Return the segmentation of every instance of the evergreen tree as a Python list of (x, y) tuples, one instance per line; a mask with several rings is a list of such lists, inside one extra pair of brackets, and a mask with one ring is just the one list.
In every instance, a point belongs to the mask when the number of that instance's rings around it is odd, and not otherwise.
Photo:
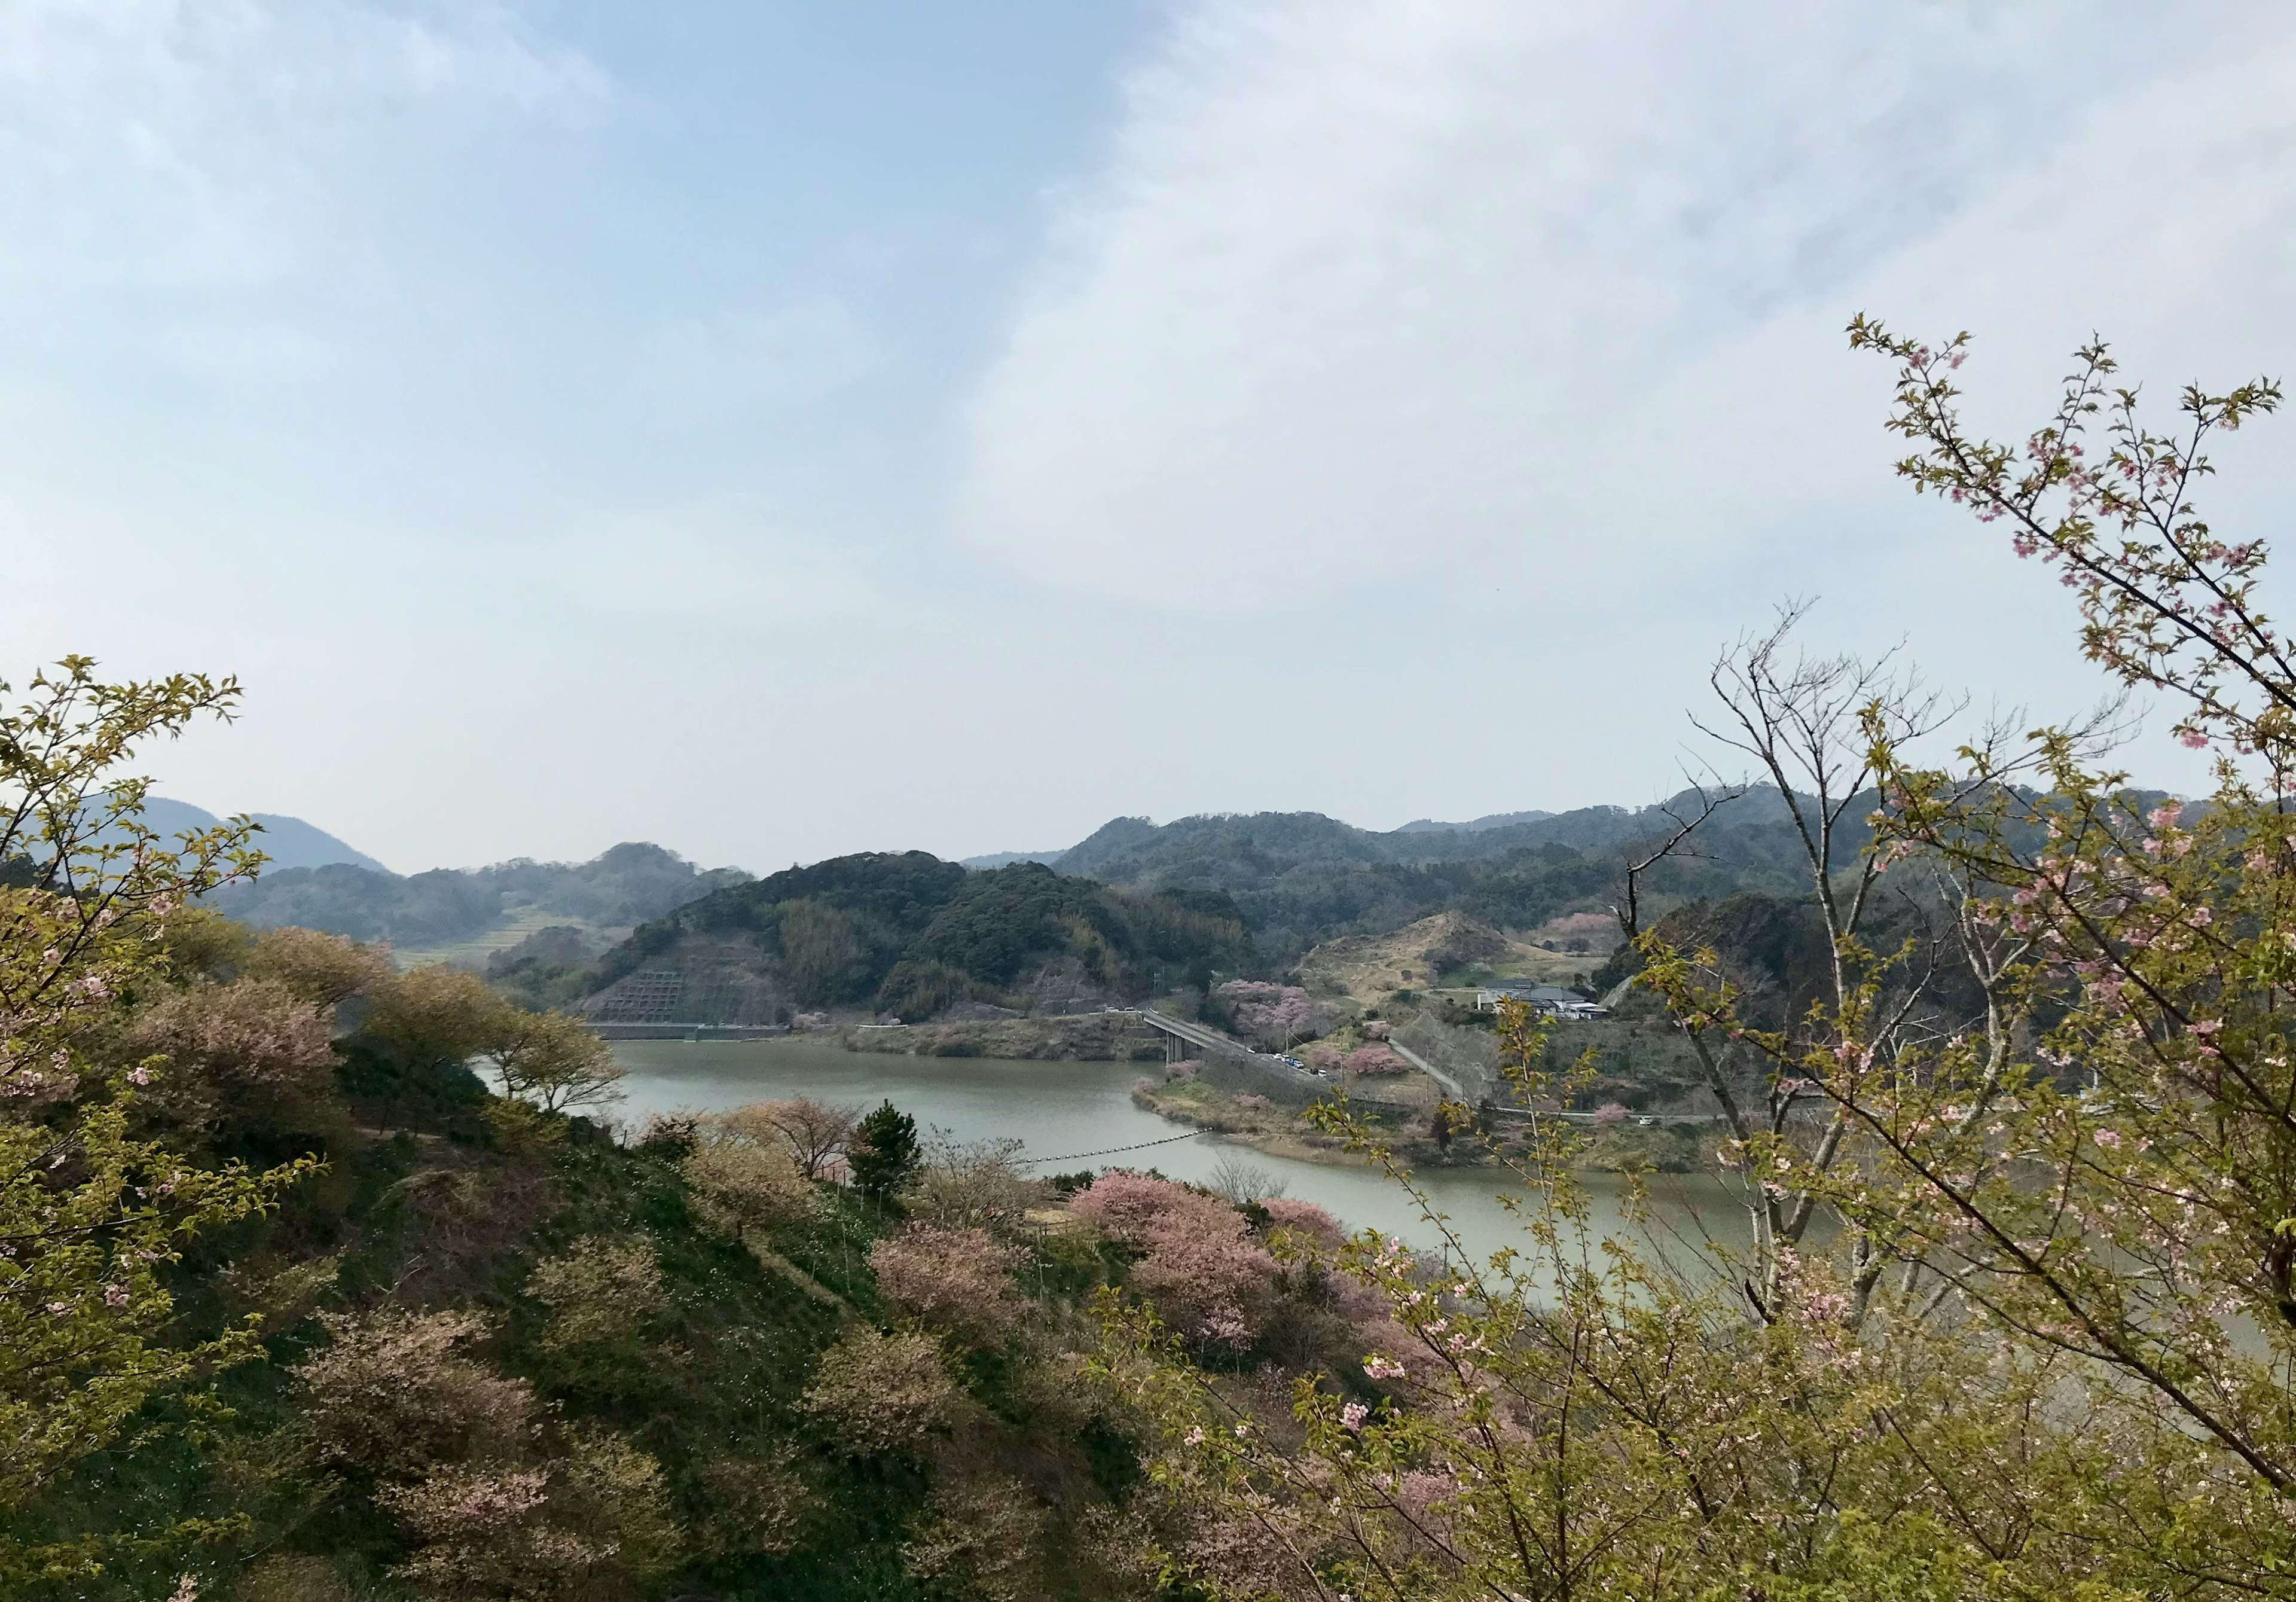
[(918, 1165), (920, 1152), (914, 1121), (887, 1100), (860, 1121), (848, 1152), (848, 1161), (857, 1186), (864, 1195), (881, 1204), (899, 1190)]

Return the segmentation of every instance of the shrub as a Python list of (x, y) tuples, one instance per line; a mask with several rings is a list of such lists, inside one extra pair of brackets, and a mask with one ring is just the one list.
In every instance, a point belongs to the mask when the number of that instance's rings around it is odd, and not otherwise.
[(870, 1257), (882, 1292), (895, 1306), (966, 1339), (987, 1343), (1011, 1331), (1024, 1308), (1013, 1291), (1013, 1275), (1021, 1255), (978, 1228), (952, 1228), (912, 1222), (898, 1235), (877, 1243)]
[(937, 1487), (924, 1512), (915, 1520), (902, 1555), (909, 1570), (948, 1594), (985, 1602), (1022, 1602), (1049, 1594), (1042, 1570), (1047, 1516), (1026, 1485), (1006, 1477), (985, 1475)]
[(489, 1334), (488, 1323), (476, 1312), (453, 1311), (415, 1316), (388, 1309), (360, 1319), (340, 1314), (319, 1315), (332, 1342), (292, 1370), (294, 1393), (304, 1407), (321, 1464), (384, 1480), (410, 1479), (435, 1463), (523, 1445), (538, 1433), (535, 1401), (526, 1381), (504, 1377), (463, 1353), (463, 1348)]
[(953, 1425), (962, 1411), (962, 1398), (945, 1368), (940, 1345), (932, 1336), (916, 1333), (885, 1334), (861, 1328), (824, 1352), (813, 1380), (800, 1400), (800, 1407), (832, 1432), (832, 1449), (849, 1458), (913, 1454), (935, 1434)]
[(750, 1228), (773, 1229), (807, 1217), (811, 1208), (812, 1191), (779, 1139), (758, 1140), (738, 1124), (719, 1117), (700, 1121), (693, 1147), (679, 1166), (693, 1190), (697, 1214), (715, 1228), (737, 1236)]
[(548, 1309), (551, 1315), (535, 1341), (537, 1350), (561, 1376), (619, 1384), (658, 1371), (663, 1355), (647, 1339), (648, 1327), (658, 1322), (668, 1308), (663, 1277), (651, 1245), (643, 1241), (584, 1237), (565, 1254), (540, 1262), (527, 1279), (526, 1293)]
[(239, 965), (244, 977), (274, 980), (324, 1014), (348, 998), (367, 992), (391, 972), (388, 955), (381, 948), (360, 945), (345, 937), (298, 927), (287, 926), (266, 930), (254, 937)]
[(273, 1089), (309, 1085), (330, 1072), (335, 1061), (327, 1024), (304, 998), (276, 979), (242, 979), (228, 984), (201, 983), (164, 998), (136, 1023), (131, 1043), (138, 1052), (165, 1056), (173, 1066), (194, 1072), (220, 1089)]

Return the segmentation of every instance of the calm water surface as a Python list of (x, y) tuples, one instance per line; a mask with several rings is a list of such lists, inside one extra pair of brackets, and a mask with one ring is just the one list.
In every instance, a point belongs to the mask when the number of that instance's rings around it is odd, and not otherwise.
[[(1129, 1097), (1142, 1064), (920, 1057), (855, 1052), (799, 1041), (709, 1042), (615, 1041), (615, 1055), (628, 1068), (625, 1115), (636, 1121), (652, 1113), (711, 1111), (763, 1098), (800, 1096), (871, 1106), (889, 1098), (920, 1126), (959, 1141), (1017, 1138), (1044, 1173), (1118, 1165), (1156, 1169), (1175, 1179), (1208, 1182), (1225, 1158), (1250, 1162), (1282, 1179), (1286, 1195), (1320, 1204), (1353, 1227), (1372, 1227), (1431, 1249), (1442, 1242), (1405, 1195), (1377, 1171), (1279, 1158), (1185, 1129), (1134, 1105)], [(1505, 1175), (1495, 1170), (1431, 1171), (1422, 1179), (1466, 1247), (1479, 1258), (1504, 1245), (1530, 1246), (1520, 1225), (1495, 1196)], [(1708, 1230), (1726, 1243), (1742, 1237), (1744, 1215), (1720, 1181), (1702, 1176), (1660, 1179), (1653, 1187), (1663, 1244), (1687, 1258)], [(1589, 1176), (1596, 1187), (1595, 1234), (1640, 1237), (1642, 1230), (1624, 1219), (1603, 1176)]]

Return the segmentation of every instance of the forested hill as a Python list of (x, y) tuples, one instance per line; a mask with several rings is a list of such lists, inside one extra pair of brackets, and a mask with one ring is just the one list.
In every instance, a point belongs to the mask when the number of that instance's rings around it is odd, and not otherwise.
[(586, 974), (500, 974), (508, 983), (578, 985), (589, 995), (585, 1008), (603, 1020), (644, 1021), (665, 1006), (693, 1022), (783, 1022), (796, 1010), (862, 1006), (917, 1019), (969, 1002), (1023, 1010), (1154, 996), (1184, 981), (1244, 970), (1252, 961), (1244, 925), (1232, 903), (1218, 895), (1120, 890), (1026, 862), (984, 873), (917, 851), (849, 855), (716, 891), (639, 929)]
[[(1059, 870), (1123, 886), (1228, 896), (1247, 922), (1262, 960), (1280, 968), (1321, 941), (1343, 934), (1383, 932), (1438, 911), (1458, 910), (1500, 927), (1527, 928), (1578, 908), (1607, 905), (1616, 895), (1623, 860), (1631, 849), (1667, 836), (1694, 797), (1684, 797), (1664, 808), (1594, 807), (1506, 823), (1368, 831), (1314, 813), (1201, 816), (1156, 826), (1144, 818), (1117, 818), (1054, 860)], [(1652, 869), (1644, 888), (1663, 905), (1751, 890), (1791, 890), (1807, 875), (1801, 847), (1781, 795), (1758, 788), (1722, 809), (1699, 831), (1697, 852)], [(1862, 799), (1849, 809), (1856, 822), (1836, 843), (1837, 864), (1845, 864), (1865, 847), (1867, 801)]]
[(546, 863), (522, 859), (475, 869), (439, 869), (407, 876), (343, 864), (266, 870), (253, 883), (229, 886), (209, 899), (218, 911), (256, 928), (295, 925), (405, 948), (447, 948), (520, 923), (548, 921), (583, 932), (612, 932), (589, 945), (594, 952), (633, 927), (711, 891), (749, 879), (739, 868), (703, 870), (673, 852), (648, 842), (618, 844), (586, 864)]

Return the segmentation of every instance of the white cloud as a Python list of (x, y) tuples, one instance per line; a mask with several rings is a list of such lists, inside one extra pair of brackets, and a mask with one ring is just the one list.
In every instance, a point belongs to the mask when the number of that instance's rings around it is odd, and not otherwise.
[(683, 317), (657, 333), (644, 360), (643, 381), (666, 401), (677, 408), (703, 411), (820, 399), (868, 377), (889, 359), (884, 342), (839, 298), (816, 294), (775, 306)]
[(1861, 306), (1932, 327), (1970, 325), (2054, 375), (2070, 341), (2100, 325), (2174, 363), (2220, 355), (2228, 338), (2286, 351), (2296, 121), (2296, 16), (2269, 4), (1712, 5), (1660, 0), (1594, 7), (1511, 0), (1224, 0), (1191, 8), (1130, 88), (1127, 122), (1107, 169), (1062, 207), (1048, 259), (974, 400), (955, 521), (961, 541), (1059, 588), (1136, 595), (1151, 570), (1183, 576), (1153, 589), (1177, 605), (1246, 612), (1414, 570), (1529, 558), (1564, 578), (1628, 584), (1655, 564), (1720, 575), (1887, 497), (1878, 374), (1843, 353), (1841, 324)]
[(570, 120), (594, 116), (611, 96), (605, 74), (581, 54), (534, 36), (512, 12), (491, 4), (406, 7), (337, 0), (28, 0), (0, 10), (0, 282), (21, 292), (81, 292), (112, 283), (201, 287), (260, 284), (288, 270), (342, 220), (340, 161), (360, 140), (393, 136), (391, 119), (412, 107), (434, 116), (460, 106)]

